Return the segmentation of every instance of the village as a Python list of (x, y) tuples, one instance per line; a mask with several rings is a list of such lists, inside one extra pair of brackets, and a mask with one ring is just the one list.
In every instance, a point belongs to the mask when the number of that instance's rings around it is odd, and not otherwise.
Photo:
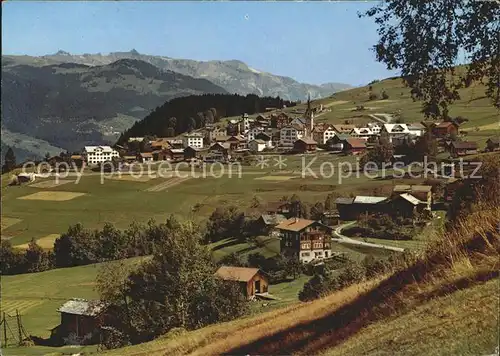
[[(136, 162), (145, 163), (164, 161), (179, 162), (183, 161), (212, 163), (217, 162), (225, 163), (238, 160), (248, 155), (285, 154), (310, 154), (322, 152), (349, 155), (361, 155), (372, 149), (381, 136), (385, 136), (395, 149), (406, 144), (413, 143), (427, 132), (431, 132), (438, 144), (438, 152), (451, 159), (477, 154), (480, 150), (476, 142), (466, 140), (466, 131), (459, 130), (461, 123), (453, 120), (440, 122), (428, 121), (409, 123), (385, 122), (381, 119), (361, 125), (351, 124), (357, 118), (345, 119), (343, 124), (330, 124), (323, 122), (315, 122), (315, 115), (320, 115), (326, 109), (321, 105), (313, 107), (309, 99), (306, 110), (300, 115), (275, 110), (271, 113), (260, 114), (253, 118), (244, 113), (240, 119), (222, 120), (220, 124), (212, 124), (175, 137), (130, 137), (125, 145), (109, 146), (86, 146), (80, 154), (73, 153), (70, 158), (79, 167), (83, 165), (94, 166), (115, 160), (127, 164)], [(498, 137), (489, 138), (482, 152), (498, 151), (500, 146)], [(47, 159), (51, 165), (64, 161), (67, 157), (54, 156)], [(397, 158), (403, 158), (400, 154)]]

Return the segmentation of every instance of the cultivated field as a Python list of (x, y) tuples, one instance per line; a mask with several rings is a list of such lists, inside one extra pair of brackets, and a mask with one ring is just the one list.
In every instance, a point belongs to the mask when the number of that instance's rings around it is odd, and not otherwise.
[[(60, 234), (50, 234), (46, 236), (36, 240), (36, 243), (42, 248), (48, 250), (53, 248), (56, 239), (59, 238)], [(26, 249), (29, 247), (29, 243), (24, 244), (13, 246), (20, 249)]]
[(56, 181), (55, 179), (53, 180), (47, 180), (31, 184), (30, 185), (31, 187), (40, 188), (52, 188), (56, 187), (60, 185), (66, 184), (72, 182), (71, 180), (60, 180)]
[[(241, 166), (241, 176), (234, 167), (231, 175), (227, 169), (212, 172), (219, 178), (210, 177), (210, 170), (203, 175), (203, 169), (193, 169), (193, 178), (187, 179), (178, 177), (137, 180), (129, 179), (123, 174), (121, 179), (101, 179), (98, 173), (87, 173), (81, 177), (77, 184), (61, 184), (47, 190), (42, 190), (29, 185), (2, 187), (2, 238), (10, 238), (13, 245), (21, 245), (29, 242), (32, 238), (41, 239), (51, 234), (60, 234), (65, 232), (69, 226), (79, 222), (88, 228), (102, 227), (105, 222), (110, 222), (121, 228), (127, 228), (132, 221), (145, 222), (151, 219), (162, 222), (170, 213), (198, 221), (205, 220), (216, 207), (233, 204), (242, 209), (248, 208), (254, 196), (258, 197), (262, 202), (277, 201), (286, 195), (298, 194), (303, 201), (313, 204), (318, 201), (324, 201), (327, 194), (332, 193), (338, 196), (361, 195), (384, 195), (390, 193), (394, 183), (390, 180), (374, 179), (353, 173), (348, 179), (345, 165), (355, 165), (357, 157), (341, 156), (323, 153), (315, 155), (293, 156), (284, 156), (286, 167), (280, 170), (275, 160), (278, 156), (269, 156), (269, 166), (262, 168), (255, 165), (249, 166)], [(416, 183), (423, 181), (417, 179), (409, 180), (402, 179), (397, 182)], [(53, 178), (38, 182), (50, 186)], [(332, 163), (325, 169), (319, 169), (324, 162)], [(181, 173), (191, 177), (190, 169)], [(198, 207), (193, 214), (193, 206)]]
[(71, 200), (78, 197), (85, 195), (85, 193), (71, 192), (48, 191), (44, 191), (42, 192), (38, 192), (34, 193), (24, 196), (17, 198), (23, 200), (33, 200), (54, 201), (64, 201)]

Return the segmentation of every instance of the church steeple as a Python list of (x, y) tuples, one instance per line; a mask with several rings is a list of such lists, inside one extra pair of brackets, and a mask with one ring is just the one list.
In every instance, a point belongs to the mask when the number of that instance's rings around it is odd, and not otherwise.
[(306, 125), (309, 132), (308, 135), (312, 137), (312, 132), (314, 125), (314, 115), (311, 106), (310, 92), (308, 95), (307, 106), (307, 108), (305, 113)]

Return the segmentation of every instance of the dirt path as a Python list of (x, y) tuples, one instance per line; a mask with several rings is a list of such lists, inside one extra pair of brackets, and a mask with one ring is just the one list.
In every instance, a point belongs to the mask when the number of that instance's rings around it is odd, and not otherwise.
[(375, 120), (382, 123), (383, 124), (388, 124), (392, 122), (393, 120), (393, 116), (389, 114), (383, 113), (376, 113), (375, 114), (371, 114), (367, 115), (369, 116)]
[(334, 229), (334, 235), (338, 237), (333, 239), (333, 241), (346, 244), (362, 246), (382, 249), (394, 251), (399, 252), (404, 252), (403, 248), (396, 247), (379, 244), (371, 243), (355, 240), (346, 236), (341, 234), (342, 230), (355, 224), (357, 222), (348, 222), (350, 223), (343, 224), (339, 226)]

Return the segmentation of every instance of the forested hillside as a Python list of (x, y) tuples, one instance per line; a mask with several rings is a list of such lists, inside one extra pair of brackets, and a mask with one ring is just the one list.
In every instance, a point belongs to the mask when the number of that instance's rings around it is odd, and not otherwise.
[(141, 121), (137, 122), (120, 137), (119, 144), (130, 137), (149, 135), (164, 136), (170, 136), (180, 134), (192, 129), (200, 128), (207, 124), (213, 123), (224, 117), (240, 115), (244, 113), (252, 114), (265, 111), (265, 108), (271, 107), (280, 108), (284, 105), (289, 106), (295, 106), (294, 102), (287, 101), (277, 97), (276, 98), (266, 97), (261, 98), (255, 95), (250, 94), (246, 96), (217, 94), (208, 94), (199, 96), (190, 96), (173, 99), (158, 107), (149, 115)]

